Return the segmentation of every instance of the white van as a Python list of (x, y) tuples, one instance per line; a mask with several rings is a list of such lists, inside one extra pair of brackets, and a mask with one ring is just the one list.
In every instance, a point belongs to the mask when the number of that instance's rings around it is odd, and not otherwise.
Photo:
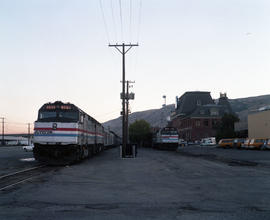
[(203, 138), (201, 141), (200, 145), (203, 146), (215, 146), (216, 145), (216, 141), (215, 137), (209, 137), (207, 138)]

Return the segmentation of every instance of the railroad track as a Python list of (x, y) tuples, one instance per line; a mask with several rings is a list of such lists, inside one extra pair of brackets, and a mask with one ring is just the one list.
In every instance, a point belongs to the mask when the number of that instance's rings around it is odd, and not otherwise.
[(25, 182), (38, 176), (42, 173), (48, 171), (52, 170), (52, 167), (49, 167), (45, 165), (41, 165), (41, 166), (31, 168), (23, 170), (9, 174), (2, 176), (0, 176), (0, 191), (1, 191), (19, 184)]

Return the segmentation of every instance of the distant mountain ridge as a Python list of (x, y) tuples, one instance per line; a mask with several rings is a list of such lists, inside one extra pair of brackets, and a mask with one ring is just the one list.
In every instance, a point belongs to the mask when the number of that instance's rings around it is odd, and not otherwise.
[[(261, 95), (263, 96), (258, 96), (243, 98), (233, 99), (229, 99), (232, 109), (238, 116), (241, 122), (247, 122), (247, 117), (249, 112), (257, 110), (262, 107), (270, 105), (270, 95)], [(143, 119), (147, 121), (152, 127), (164, 127), (167, 123), (167, 119), (174, 110), (175, 108), (175, 104), (171, 104), (162, 108), (143, 111), (131, 113), (129, 116), (129, 125), (137, 120)], [(103, 123), (103, 126), (107, 128), (108, 127), (119, 135), (121, 136), (122, 121), (120, 116), (117, 118)]]

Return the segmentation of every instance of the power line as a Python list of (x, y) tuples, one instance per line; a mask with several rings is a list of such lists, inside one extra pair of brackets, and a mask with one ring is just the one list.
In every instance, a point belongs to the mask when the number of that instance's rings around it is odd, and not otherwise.
[(130, 42), (132, 42), (132, 0), (130, 0), (130, 26), (129, 24), (130, 28), (129, 26), (130, 36)]
[(103, 10), (102, 0), (99, 0), (100, 6), (100, 7), (102, 14), (103, 22), (105, 27), (105, 31), (107, 36), (108, 44), (110, 41), (110, 40), (108, 28), (105, 17), (104, 8)]
[(138, 20), (137, 35), (137, 42), (139, 42), (140, 32), (141, 24), (142, 10), (142, 0), (140, 0), (139, 9), (139, 14), (138, 12), (139, 15)]
[(119, 0), (119, 5), (120, 15), (121, 29), (121, 33), (122, 41), (124, 41), (123, 36), (123, 25), (122, 12), (122, 4), (121, 0)]
[(111, 11), (112, 19), (114, 32), (115, 34), (115, 41), (117, 41), (117, 36), (116, 25), (114, 13), (113, 0), (111, 0), (111, 5), (110, 3)]

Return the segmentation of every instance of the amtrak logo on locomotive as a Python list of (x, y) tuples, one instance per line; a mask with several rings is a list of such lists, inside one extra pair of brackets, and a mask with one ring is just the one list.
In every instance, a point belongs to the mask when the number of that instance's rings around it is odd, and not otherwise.
[(57, 123), (53, 123), (52, 128), (54, 130), (58, 129), (57, 128)]

